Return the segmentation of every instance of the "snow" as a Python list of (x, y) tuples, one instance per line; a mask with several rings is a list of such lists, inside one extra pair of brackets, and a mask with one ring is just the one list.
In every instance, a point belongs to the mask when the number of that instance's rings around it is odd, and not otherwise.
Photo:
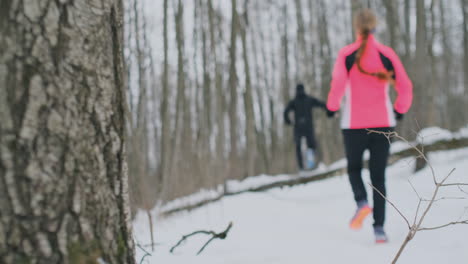
[(453, 139), (453, 133), (448, 130), (443, 129), (438, 127), (430, 127), (428, 128), (422, 129), (418, 134), (417, 139), (416, 139), (418, 143), (427, 144), (425, 145), (430, 144), (438, 141), (445, 140), (449, 140)]
[[(388, 204), (386, 230), (389, 236), (389, 243), (381, 245), (374, 244), (370, 217), (361, 231), (353, 231), (348, 228), (348, 222), (355, 209), (349, 184), (346, 175), (324, 180), (298, 186), (255, 193), (247, 193), (223, 198), (219, 201), (188, 212), (183, 212), (164, 218), (153, 213), (156, 222), (154, 234), (156, 242), (155, 251), (146, 257), (143, 263), (189, 263), (193, 264), (244, 263), (267, 264), (278, 263), (357, 263), (361, 264), (390, 263), (403, 241), (408, 230), (403, 218)], [(418, 232), (403, 253), (398, 263), (466, 263), (468, 259), (468, 225), (457, 225), (438, 230)], [(387, 186), (389, 198), (412, 222), (417, 207), (418, 197), (411, 186), (410, 181), (421, 197), (429, 198), (434, 188), (431, 171), (427, 168), (415, 174), (412, 172), (414, 159), (410, 158), (398, 162), (387, 169)], [(430, 227), (468, 218), (468, 195), (455, 187), (447, 187), (442, 189), (439, 197), (453, 198), (438, 201), (429, 213), (423, 227)], [(433, 153), (428, 156), (439, 180), (454, 168), (457, 168), (447, 182), (468, 182), (468, 148)], [(215, 240), (197, 257), (196, 253), (210, 237), (201, 235), (190, 238), (170, 255), (169, 250), (182, 236), (197, 230), (212, 230), (218, 232), (224, 231), (231, 220), (234, 224), (225, 240)], [(144, 213), (139, 213), (134, 222), (135, 241), (140, 244), (150, 244), (148, 221)], [(138, 248), (136, 259), (139, 263), (145, 252)], [(365, 182), (369, 182), (368, 172), (364, 171)], [(269, 176), (263, 176), (259, 179), (268, 180)]]
[[(409, 142), (397, 141), (392, 143), (390, 151), (392, 153), (396, 153), (407, 149), (414, 145), (421, 144), (428, 145), (441, 140), (449, 140), (457, 138), (468, 138), (468, 126), (467, 126), (454, 133), (444, 129), (436, 127), (427, 128), (420, 131), (415, 142)], [(263, 175), (247, 177), (245, 180), (229, 180), (227, 183), (227, 192), (232, 193), (236, 193), (260, 187), (265, 185), (293, 179), (299, 176), (294, 174), (292, 175), (284, 174), (282, 175)], [(190, 206), (205, 201), (219, 198), (224, 194), (223, 186), (219, 185), (215, 190), (202, 190), (194, 194), (176, 199), (165, 204), (156, 209), (160, 212), (165, 212), (186, 206)], [(346, 165), (346, 159), (341, 159), (328, 166), (321, 163), (318, 168), (311, 173), (309, 172), (299, 175), (302, 177), (310, 177), (316, 174), (334, 170), (340, 168), (344, 168)], [(369, 153), (367, 150), (364, 154), (364, 159), (369, 159)]]

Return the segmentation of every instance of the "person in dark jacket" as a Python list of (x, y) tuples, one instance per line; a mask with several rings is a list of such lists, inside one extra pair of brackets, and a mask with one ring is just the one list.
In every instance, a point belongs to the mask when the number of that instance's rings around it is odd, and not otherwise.
[(316, 143), (314, 133), (314, 129), (312, 113), (312, 109), (317, 107), (326, 110), (326, 104), (319, 100), (306, 94), (304, 88), (304, 84), (298, 84), (296, 87), (296, 97), (290, 101), (284, 111), (284, 120), (287, 125), (292, 125), (293, 123), (290, 118), (290, 112), (294, 111), (294, 139), (296, 147), (296, 154), (298, 165), (300, 170), (304, 169), (301, 147), (301, 140), (304, 136), (306, 139), (308, 150), (307, 155), (308, 165), (308, 169), (314, 167), (313, 153), (316, 148)]

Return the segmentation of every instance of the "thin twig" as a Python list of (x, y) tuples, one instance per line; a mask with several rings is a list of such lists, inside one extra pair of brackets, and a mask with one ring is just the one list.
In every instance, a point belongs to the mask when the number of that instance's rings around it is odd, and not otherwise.
[(191, 233), (187, 235), (184, 235), (181, 240), (179, 240), (177, 244), (170, 249), (170, 253), (173, 253), (174, 249), (177, 247), (184, 241), (188, 238), (194, 235), (199, 234), (205, 234), (209, 235), (210, 234), (214, 234), (214, 232), (210, 231), (206, 231), (200, 230), (202, 231), (196, 231)]
[(425, 228), (418, 228), (417, 231), (421, 231), (434, 230), (443, 228), (451, 225), (464, 224), (468, 224), (468, 220), (463, 220), (465, 221), (457, 221), (448, 223), (440, 226)]
[(414, 186), (410, 180), (408, 180), (409, 183), (415, 193), (420, 200), (422, 198), (419, 194)]
[(399, 213), (406, 222), (409, 229), (411, 226), (408, 220), (398, 208), (384, 195), (374, 186), (370, 183), (369, 184), (374, 190), (378, 192), (378, 194), (382, 196), (395, 210)]
[[(437, 202), (443, 200), (464, 200), (468, 198), (465, 197), (443, 197), (439, 198), (432, 201)], [(431, 202), (431, 200), (427, 199), (422, 199), (422, 201), (427, 202)]]
[(197, 234), (201, 234), (212, 235), (212, 236), (204, 245), (198, 252), (197, 255), (199, 255), (206, 247), (209, 243), (215, 239), (224, 239), (226, 238), (228, 233), (232, 226), (232, 222), (230, 222), (228, 226), (224, 231), (220, 233), (216, 233), (213, 231), (206, 231), (202, 230), (193, 232), (190, 234), (183, 236), (181, 240), (174, 246), (170, 249), (170, 254), (171, 252), (172, 254), (176, 247), (177, 247), (184, 241), (188, 238), (192, 236)]
[(407, 144), (415, 150), (426, 163), (429, 167), (431, 171), (431, 173), (433, 177), (434, 184), (438, 184), (435, 171), (431, 164), (430, 164), (428, 159), (424, 153), (424, 148), (423, 144), (419, 144), (419, 146), (423, 149), (420, 149), (416, 146), (413, 145), (407, 140), (396, 132), (394, 131), (390, 132), (386, 132), (373, 130), (368, 130), (368, 131), (379, 134), (385, 135), (388, 137), (394, 137), (401, 140)]
[(138, 247), (145, 253), (140, 261), (140, 264), (142, 264), (145, 258), (145, 257), (150, 256), (151, 256), (151, 254), (145, 250), (142, 246), (139, 246), (141, 245), (137, 243), (137, 247)]
[(443, 185), (447, 179), (451, 176), (456, 169), (457, 168), (453, 168), (446, 176), (438, 185)]
[[(454, 186), (459, 186), (457, 187), (464, 186), (468, 186), (468, 183), (453, 183), (445, 184), (445, 183), (440, 185), (443, 187)], [(464, 190), (463, 192), (465, 192)]]
[(462, 185), (456, 185), (460, 191), (468, 195), (468, 192), (462, 189), (461, 186)]
[(420, 198), (418, 203), (416, 211), (413, 222), (413, 226), (416, 224), (418, 215), (419, 213), (420, 208), (422, 201), (422, 199)]
[(203, 246), (197, 253), (198, 256), (205, 248), (210, 242), (216, 238), (214, 235), (213, 237), (206, 242)]
[(419, 200), (415, 214), (413, 221), (413, 225), (417, 222), (417, 218), (419, 214), (420, 207), (423, 200), (410, 180), (408, 180), (408, 182), (417, 196)]

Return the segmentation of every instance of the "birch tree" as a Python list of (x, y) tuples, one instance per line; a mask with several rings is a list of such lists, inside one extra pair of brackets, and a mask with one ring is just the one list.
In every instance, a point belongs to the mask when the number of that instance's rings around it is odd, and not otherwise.
[(115, 0), (103, 0), (99, 6), (91, 2), (49, 1), (44, 0), (30, 1), (2, 1), (0, 21), (0, 130), (0, 263), (95, 263), (102, 261), (109, 263), (134, 263), (134, 258), (128, 206), (124, 114), (125, 92), (123, 80), (122, 25), (122, 2)]

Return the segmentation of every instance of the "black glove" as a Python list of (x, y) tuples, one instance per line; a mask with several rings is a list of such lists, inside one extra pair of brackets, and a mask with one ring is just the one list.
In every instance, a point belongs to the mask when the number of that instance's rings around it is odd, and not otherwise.
[(291, 120), (285, 120), (285, 124), (289, 126), (293, 125), (292, 124)]
[(327, 113), (326, 113), (328, 118), (331, 118), (335, 116), (336, 111), (331, 111), (327, 109)]
[(401, 121), (402, 120), (404, 115), (400, 113), (395, 110), (394, 111), (396, 120), (399, 121)]

